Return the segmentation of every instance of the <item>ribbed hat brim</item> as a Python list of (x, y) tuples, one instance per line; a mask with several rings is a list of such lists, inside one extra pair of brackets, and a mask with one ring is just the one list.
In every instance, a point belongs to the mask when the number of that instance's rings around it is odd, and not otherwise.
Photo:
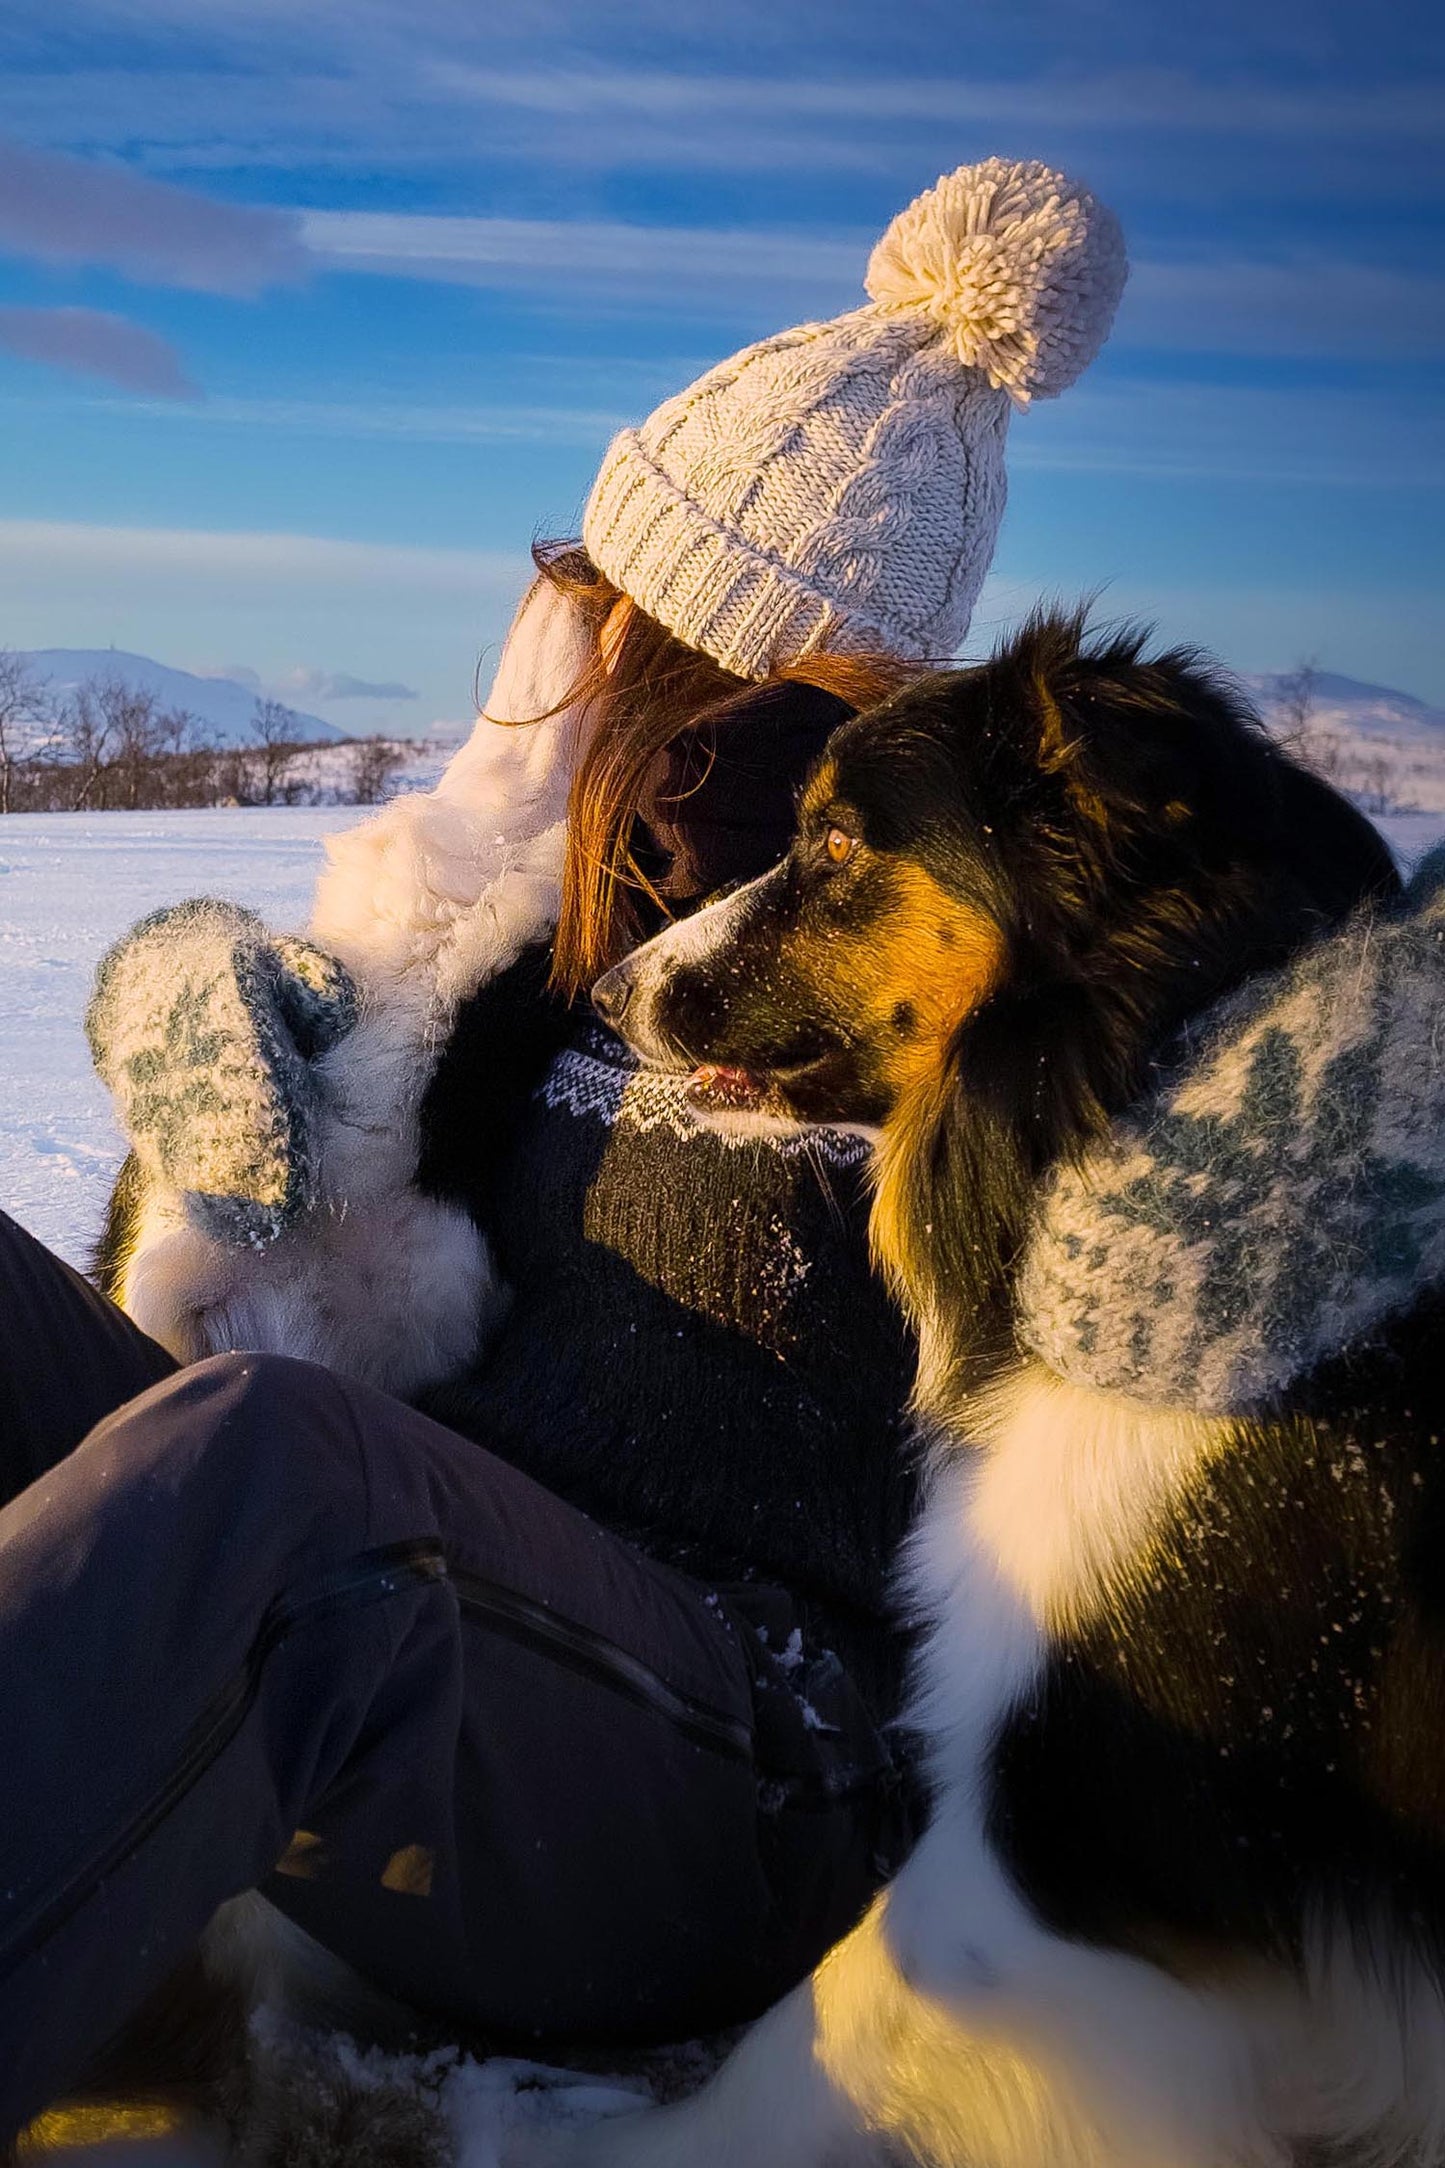
[(614, 437), (590, 496), (583, 521), (583, 542), (603, 575), (667, 629), (739, 676), (757, 680), (780, 662), (797, 660), (819, 649), (910, 651), (893, 633), (843, 609), (809, 585), (798, 572), (711, 518), (654, 464), (634, 429)]

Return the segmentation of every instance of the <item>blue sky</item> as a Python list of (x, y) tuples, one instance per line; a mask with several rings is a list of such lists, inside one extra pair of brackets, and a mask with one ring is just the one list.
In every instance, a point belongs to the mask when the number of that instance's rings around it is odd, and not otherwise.
[(236, 668), (350, 728), (423, 727), (467, 715), (477, 661), (505, 626), (533, 534), (572, 531), (608, 434), (748, 338), (856, 304), (869, 246), (896, 209), (947, 166), (996, 153), (1044, 157), (1087, 179), (1121, 214), (1135, 269), (1111, 346), (1075, 390), (1013, 423), (1010, 511), (969, 646), (981, 650), (1036, 595), (1101, 590), (1105, 610), (1144, 615), (1245, 669), (1287, 668), (1302, 657), (1445, 704), (1442, 352), (1445, 348), (1445, 32), (1424, 5), (1242, 0), (1164, 8), (1155, 0), (891, 0), (405, 0), (8, 0), (0, 26), (0, 645), (129, 646), (192, 669)]

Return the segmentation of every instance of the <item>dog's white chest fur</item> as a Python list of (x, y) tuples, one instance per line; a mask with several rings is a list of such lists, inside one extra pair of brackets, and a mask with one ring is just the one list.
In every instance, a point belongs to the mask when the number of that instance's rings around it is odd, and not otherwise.
[[(1233, 1425), (1066, 1384), (1038, 1363), (1017, 1368), (966, 1406), (942, 1449), (945, 1465), (922, 1539), (928, 1555), (946, 1533), (936, 1525), (940, 1514), (961, 1521), (970, 1558), (981, 1558), (1044, 1632), (1060, 1632), (1084, 1622), (1144, 1568), (1162, 1521), (1207, 1463), (1231, 1445)], [(932, 1616), (941, 1618), (940, 1591), (926, 1568), (921, 1595)], [(961, 1591), (950, 1585), (948, 1601)]]
[(1035, 1692), (1051, 1638), (1087, 1622), (1146, 1569), (1164, 1518), (1207, 1462), (1230, 1444), (1230, 1426), (1071, 1387), (1037, 1364), (1018, 1368), (969, 1404), (939, 1440), (929, 1500), (911, 1547), (909, 1574), (914, 1604), (932, 1624), (920, 1669), (917, 1717), (932, 1743), (940, 1805), (919, 1856), (936, 1849), (948, 1859), (947, 1879), (909, 1869), (898, 1879), (890, 1906), (890, 1940), (905, 1977), (949, 1997), (1005, 1989), (1008, 1975), (1042, 1934), (1000, 1869), (985, 1832), (989, 1754), (1000, 1728)]

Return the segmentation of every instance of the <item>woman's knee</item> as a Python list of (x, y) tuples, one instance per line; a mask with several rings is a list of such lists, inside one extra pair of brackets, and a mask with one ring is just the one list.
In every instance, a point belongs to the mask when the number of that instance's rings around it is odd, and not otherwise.
[(369, 1542), (371, 1485), (357, 1426), (344, 1386), (332, 1373), (314, 1364), (262, 1352), (232, 1352), (191, 1365), (139, 1396), (98, 1427), (86, 1444), (85, 1456), (105, 1461), (112, 1478), (169, 1495), (184, 1493), (202, 1500), (201, 1520), (218, 1518), (237, 1533), (256, 1520), (289, 1523), (294, 1534), (319, 1525), (336, 1545), (360, 1550)]

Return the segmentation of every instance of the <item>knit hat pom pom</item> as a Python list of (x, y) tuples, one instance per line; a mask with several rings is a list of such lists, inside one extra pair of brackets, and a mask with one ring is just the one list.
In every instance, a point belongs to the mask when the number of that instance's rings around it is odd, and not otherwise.
[(866, 276), (867, 293), (883, 307), (923, 312), (940, 326), (953, 353), (963, 365), (978, 368), (1019, 406), (1064, 391), (1089, 364), (1107, 336), (1128, 272), (1122, 232), (1114, 215), (1091, 194), (1039, 161), (1017, 162), (996, 158), (946, 174), (895, 218), (872, 252)]

